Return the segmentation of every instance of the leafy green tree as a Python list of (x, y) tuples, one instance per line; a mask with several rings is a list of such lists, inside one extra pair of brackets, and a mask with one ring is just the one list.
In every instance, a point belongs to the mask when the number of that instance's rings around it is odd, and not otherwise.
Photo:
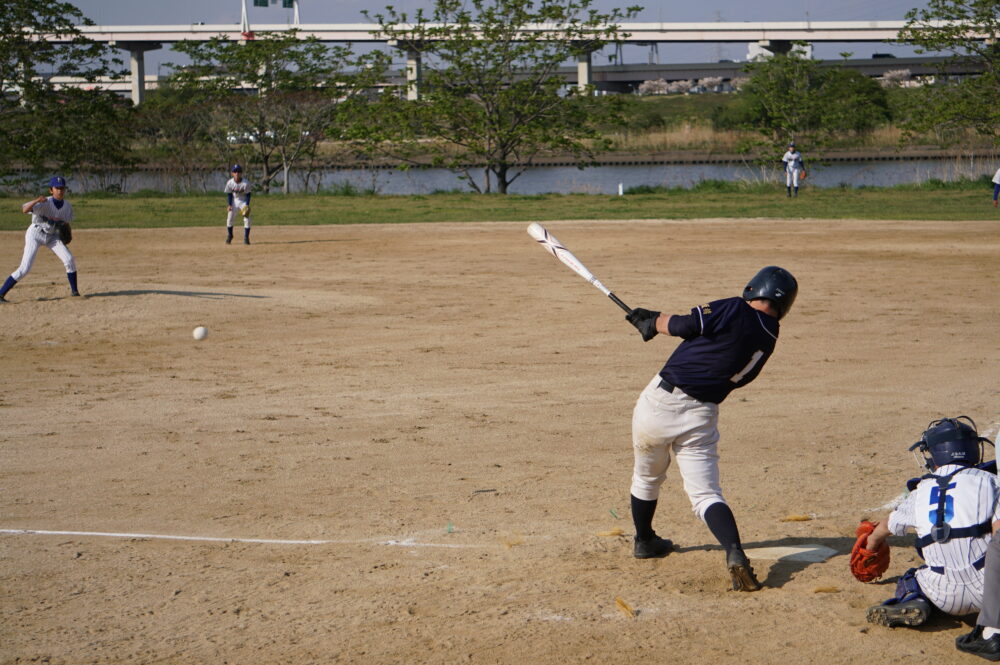
[[(545, 154), (570, 155), (581, 168), (592, 163), (595, 153), (609, 146), (597, 128), (618, 111), (616, 103), (596, 103), (587, 90), (567, 89), (556, 69), (568, 62), (597, 50), (621, 38), (616, 21), (633, 16), (639, 8), (616, 9), (604, 14), (593, 9), (591, 0), (436, 0), (429, 15), (418, 9), (413, 19), (391, 7), (374, 16), (383, 34), (407, 51), (417, 53), (426, 64), (419, 100), (404, 101), (385, 94), (375, 124), (369, 128), (370, 147), (395, 146), (395, 155), (416, 162), (416, 155), (430, 153), (433, 163), (459, 173), (474, 191), (507, 193), (509, 186)], [(556, 31), (556, 37), (527, 30), (537, 24)], [(472, 168), (484, 170), (480, 182), (472, 175)]]
[(750, 78), (739, 94), (743, 98), (740, 111), (742, 123), (755, 129), (777, 142), (807, 136), (813, 145), (828, 141), (834, 134), (847, 132), (864, 133), (888, 120), (888, 109), (885, 92), (878, 83), (853, 70), (843, 67), (821, 68), (817, 61), (790, 55), (776, 55), (768, 59), (747, 65)]
[(38, 173), (53, 166), (67, 174), (85, 163), (94, 166), (127, 164), (129, 156), (128, 145), (131, 135), (129, 128), (130, 107), (112, 94), (96, 88), (89, 90), (74, 88), (56, 89), (51, 77), (75, 77), (94, 84), (99, 78), (119, 75), (121, 62), (111, 57), (107, 47), (81, 36), (78, 25), (93, 25), (73, 4), (62, 2), (38, 2), (34, 0), (0, 0), (0, 92), (0, 178), (9, 179), (21, 166)]
[(346, 115), (357, 110), (357, 102), (384, 77), (386, 56), (378, 52), (357, 56), (346, 46), (327, 47), (313, 37), (300, 38), (295, 30), (277, 33), (258, 33), (254, 40), (242, 42), (219, 37), (205, 42), (181, 42), (173, 49), (189, 56), (191, 64), (172, 67), (171, 84), (184, 92), (212, 102), (211, 125), (220, 157), (227, 156), (247, 145), (252, 162), (262, 171), (257, 184), (268, 191), (278, 175), (283, 173), (282, 188), (286, 193), (290, 185), (289, 172), (299, 162), (313, 158), (322, 139), (341, 137), (348, 123)]
[(204, 95), (178, 89), (167, 82), (161, 82), (157, 89), (151, 92), (137, 111), (138, 138), (137, 149), (141, 160), (170, 174), (174, 190), (179, 192), (202, 191), (206, 188), (205, 175), (207, 170), (221, 171), (229, 167), (224, 163), (219, 165), (219, 153), (227, 148), (226, 138), (219, 139), (214, 117), (214, 103)]
[(918, 53), (950, 53), (952, 61), (959, 59), (971, 61), (982, 67), (981, 74), (922, 88), (920, 99), (906, 108), (908, 112), (902, 123), (909, 132), (937, 131), (939, 135), (959, 134), (971, 128), (980, 135), (990, 138), (995, 145), (1000, 145), (1000, 42), (1000, 0), (930, 0), (925, 8), (912, 10), (906, 14), (907, 25), (899, 35), (917, 48)]

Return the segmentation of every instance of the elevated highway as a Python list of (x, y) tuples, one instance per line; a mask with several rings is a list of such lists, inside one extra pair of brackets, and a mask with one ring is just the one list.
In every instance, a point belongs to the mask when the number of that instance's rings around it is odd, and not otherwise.
[[(659, 23), (621, 23), (624, 44), (646, 45), (676, 43), (755, 43), (772, 52), (787, 52), (794, 42), (873, 42), (900, 41), (899, 34), (905, 25), (905, 21), (806, 21), (792, 22), (765, 21), (761, 22)], [(254, 33), (244, 32), (239, 24), (192, 24), (188, 25), (123, 26), (81, 26), (79, 31), (90, 39), (129, 51), (131, 58), (130, 92), (134, 104), (142, 102), (146, 83), (144, 53), (184, 40), (205, 41), (219, 36), (234, 40), (252, 39)], [(303, 37), (313, 37), (324, 42), (355, 43), (392, 43), (372, 24), (301, 24), (296, 28)], [(618, 81), (634, 75), (628, 71), (640, 65), (619, 65), (622, 71), (605, 71), (612, 68), (594, 68), (589, 53), (577, 61), (575, 82), (580, 86)], [(420, 82), (420, 53), (407, 51), (407, 79), (411, 98), (417, 98)], [(552, 25), (527, 25), (524, 33), (557, 35), (557, 31)], [(290, 26), (282, 24), (264, 24), (253, 26), (256, 33), (288, 31)], [(40, 34), (39, 39), (58, 41), (66, 38)], [(646, 78), (669, 78), (670, 69), (660, 69), (665, 73)], [(650, 65), (655, 68), (672, 66)]]

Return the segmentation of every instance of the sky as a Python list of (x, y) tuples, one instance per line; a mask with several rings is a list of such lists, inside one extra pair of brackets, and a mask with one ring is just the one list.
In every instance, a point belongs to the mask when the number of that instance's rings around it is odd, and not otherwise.
[[(925, 0), (704, 0), (697, 2), (674, 0), (593, 0), (592, 7), (602, 11), (629, 5), (639, 5), (645, 8), (631, 21), (642, 22), (793, 21), (856, 21), (901, 20), (910, 9), (927, 6)], [(89, 18), (100, 25), (178, 25), (202, 22), (208, 24), (239, 24), (241, 17), (241, 0), (69, 0)], [(434, 0), (298, 0), (301, 23), (367, 23), (360, 11), (367, 9), (374, 14), (389, 4), (399, 11), (411, 13), (418, 8), (430, 9)], [(702, 45), (659, 45), (659, 62), (710, 62), (724, 59), (738, 61), (746, 58), (746, 46), (741, 44), (706, 44)], [(837, 58), (841, 52), (852, 52), (855, 57), (870, 57), (873, 52), (890, 53), (900, 57), (912, 56), (912, 49), (904, 46), (877, 43), (817, 44), (813, 56), (819, 58)], [(271, 24), (292, 23), (292, 11), (281, 8), (281, 2), (266, 8), (254, 8), (252, 0), (247, 0), (250, 22)], [(178, 60), (177, 55), (165, 49), (147, 53), (146, 69), (148, 73), (161, 62)], [(631, 47), (625, 54), (625, 63), (646, 63), (653, 57), (645, 48)], [(596, 56), (594, 64), (605, 64)]]

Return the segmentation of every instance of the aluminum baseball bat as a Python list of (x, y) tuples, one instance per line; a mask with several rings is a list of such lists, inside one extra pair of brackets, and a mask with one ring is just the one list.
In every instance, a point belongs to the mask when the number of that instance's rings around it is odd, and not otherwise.
[(617, 305), (627, 313), (631, 313), (632, 309), (627, 305), (597, 279), (590, 270), (585, 267), (583, 263), (554, 236), (538, 223), (531, 223), (527, 229), (528, 234), (533, 238), (544, 248), (584, 279), (590, 283), (607, 296)]

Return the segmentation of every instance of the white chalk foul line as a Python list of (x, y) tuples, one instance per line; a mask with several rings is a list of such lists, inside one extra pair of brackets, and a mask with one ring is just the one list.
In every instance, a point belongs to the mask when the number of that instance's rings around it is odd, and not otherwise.
[(446, 543), (420, 543), (411, 538), (400, 540), (377, 541), (365, 540), (299, 540), (225, 537), (189, 536), (181, 535), (103, 532), (42, 530), (34, 529), (0, 529), (0, 534), (17, 535), (48, 535), (139, 539), (237, 543), (292, 545), (358, 544), (373, 544), (400, 547), (456, 548), (470, 548), (481, 547), (483, 545)]

